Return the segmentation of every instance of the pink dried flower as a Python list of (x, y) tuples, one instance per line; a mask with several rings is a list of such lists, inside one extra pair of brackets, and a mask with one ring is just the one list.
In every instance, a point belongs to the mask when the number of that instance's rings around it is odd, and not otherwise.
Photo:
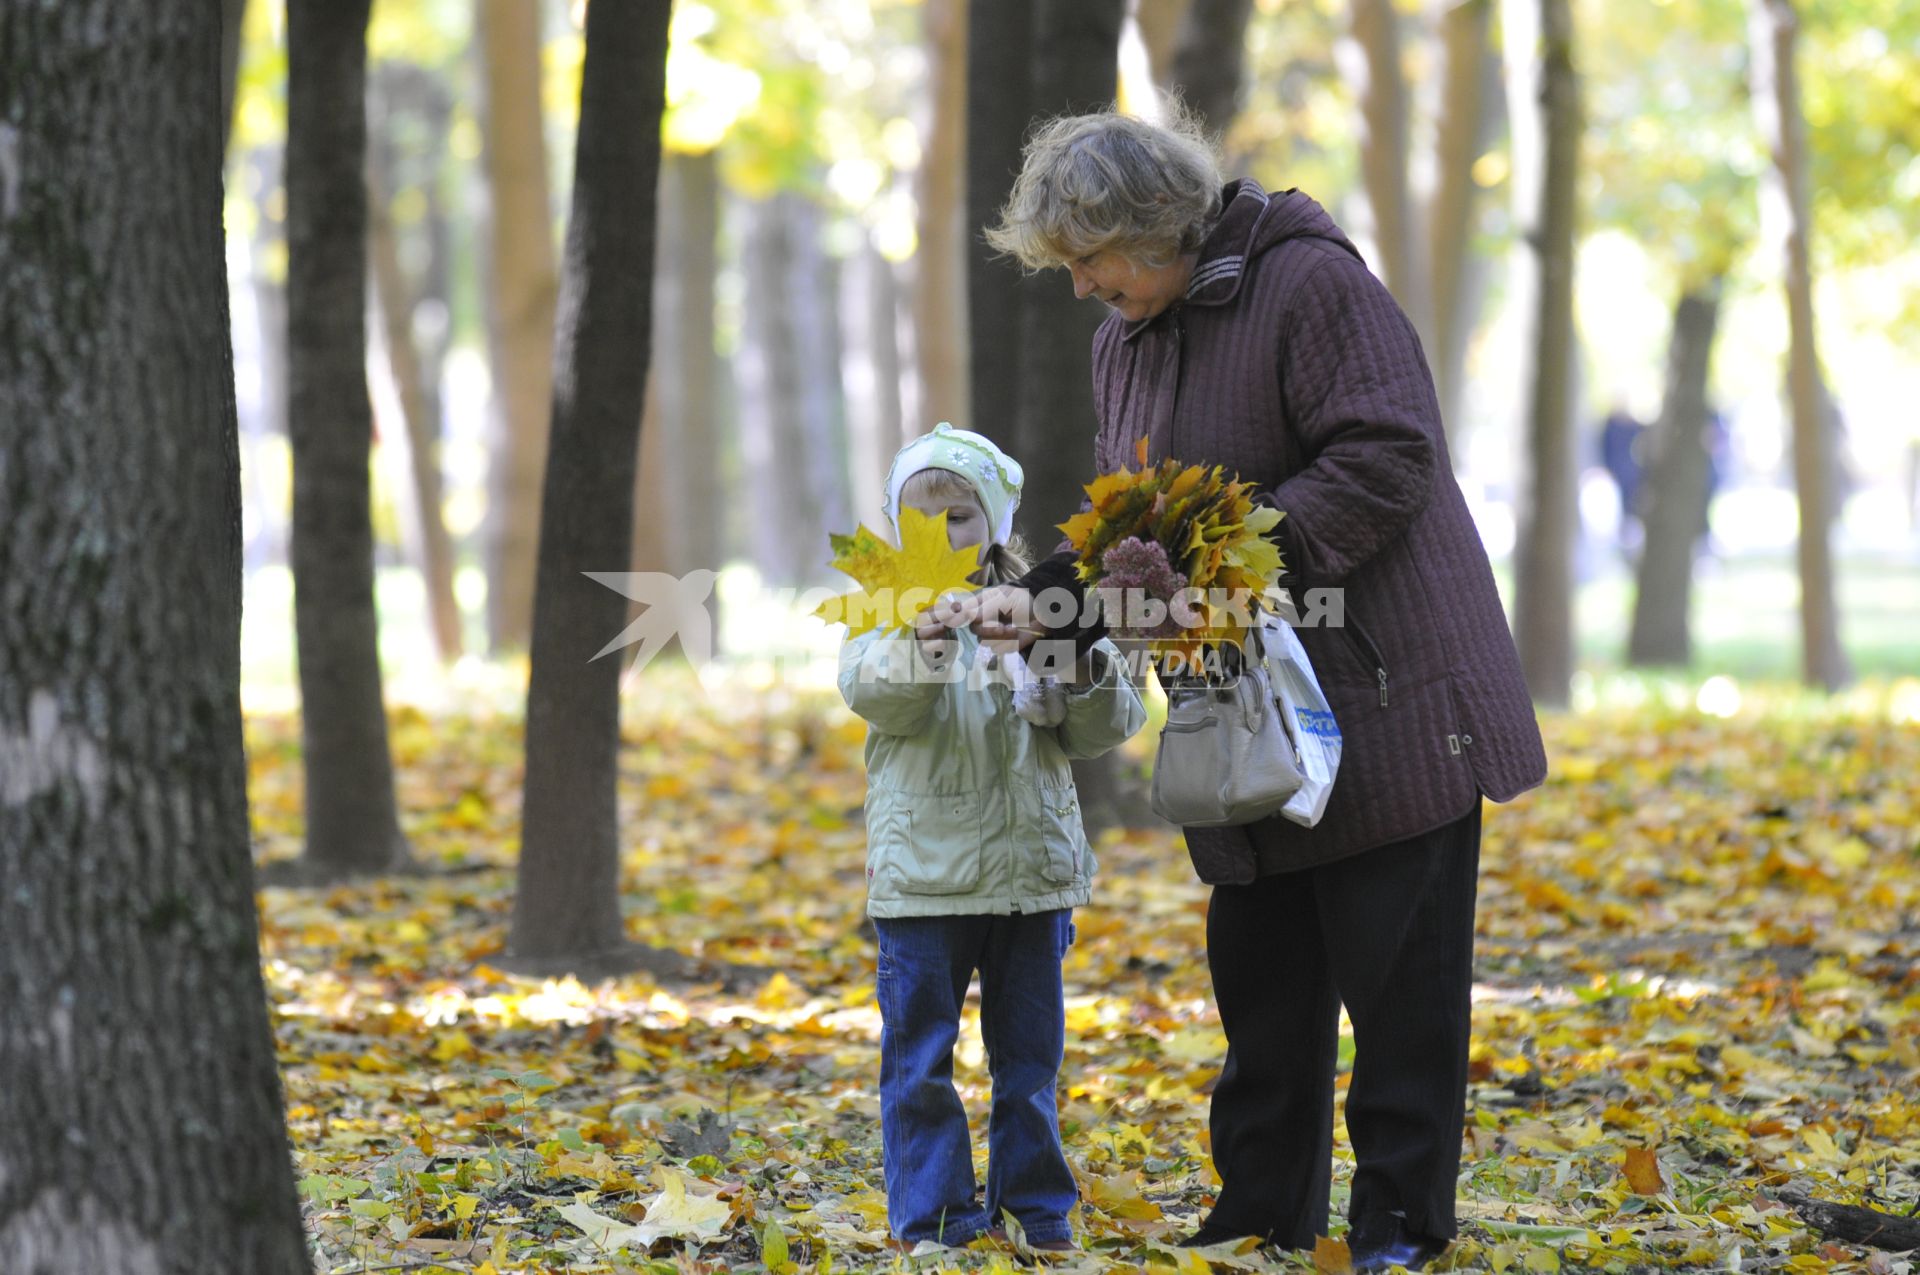
[(1132, 620), (1139, 615), (1146, 598), (1163, 604), (1171, 602), (1187, 585), (1186, 579), (1172, 567), (1166, 549), (1156, 541), (1129, 536), (1108, 548), (1101, 559), (1102, 569), (1098, 585), (1115, 636), (1132, 639), (1165, 639), (1179, 636), (1184, 630), (1168, 611), (1157, 624), (1143, 627), (1114, 622), (1117, 617)]

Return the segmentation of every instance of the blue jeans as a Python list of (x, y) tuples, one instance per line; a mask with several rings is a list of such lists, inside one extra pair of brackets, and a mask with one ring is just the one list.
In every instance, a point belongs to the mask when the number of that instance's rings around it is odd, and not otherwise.
[[(908, 1244), (930, 1239), (963, 1245), (1010, 1212), (1033, 1243), (1071, 1240), (1069, 1215), (1078, 1190), (1063, 1153), (1057, 1120), (1056, 1083), (1065, 1048), (1061, 961), (1074, 936), (1070, 909), (1036, 914), (874, 919), (879, 938), (878, 999), (882, 1015), (881, 1106), (885, 1183), (892, 1234)], [(982, 983), (981, 1021), (992, 1083), (985, 1208), (977, 1204), (967, 1116), (952, 1083), (953, 1054), (966, 990), (976, 968)]]

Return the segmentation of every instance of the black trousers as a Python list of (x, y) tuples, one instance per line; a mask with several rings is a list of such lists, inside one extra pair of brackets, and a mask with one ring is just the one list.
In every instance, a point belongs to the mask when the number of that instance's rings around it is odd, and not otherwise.
[(1285, 1246), (1308, 1248), (1327, 1231), (1339, 1010), (1344, 1002), (1354, 1028), (1355, 1056), (1345, 1115), (1356, 1160), (1349, 1213), (1355, 1236), (1370, 1236), (1397, 1211), (1413, 1233), (1444, 1241), (1455, 1236), (1455, 1191), (1461, 1156), (1468, 1053), (1475, 903), (1481, 823), (1478, 805), (1471, 814), (1434, 831), (1329, 864), (1214, 889), (1207, 917), (1208, 960), (1229, 1049), (1211, 1106), (1212, 1154), (1224, 1184), (1209, 1222), (1239, 1233), (1265, 1235)]

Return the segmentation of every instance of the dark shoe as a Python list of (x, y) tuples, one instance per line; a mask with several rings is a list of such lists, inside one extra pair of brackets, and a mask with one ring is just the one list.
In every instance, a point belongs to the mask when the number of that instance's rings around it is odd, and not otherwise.
[(1356, 1272), (1383, 1272), (1395, 1267), (1402, 1267), (1411, 1272), (1419, 1272), (1447, 1249), (1447, 1242), (1413, 1234), (1397, 1221), (1386, 1235), (1363, 1237), (1353, 1242), (1351, 1248), (1352, 1269)]
[(1196, 1231), (1178, 1241), (1176, 1247), (1206, 1247), (1251, 1238), (1266, 1244), (1266, 1237), (1218, 1225), (1209, 1221), (1201, 1224)]
[[(1079, 1245), (1071, 1239), (1049, 1240), (1036, 1241), (1029, 1238), (1024, 1240), (1026, 1248), (1035, 1252), (1069, 1252), (1078, 1251)], [(995, 1226), (983, 1233), (986, 1238), (999, 1246), (1011, 1246), (1011, 1237), (1005, 1227)]]

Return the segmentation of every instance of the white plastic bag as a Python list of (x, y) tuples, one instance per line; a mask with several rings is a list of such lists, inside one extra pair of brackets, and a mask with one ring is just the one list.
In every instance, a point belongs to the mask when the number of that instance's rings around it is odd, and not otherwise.
[(1279, 813), (1285, 818), (1303, 826), (1314, 827), (1324, 814), (1338, 770), (1342, 747), (1340, 728), (1321, 689), (1307, 655), (1289, 623), (1284, 619), (1268, 614), (1262, 618), (1261, 637), (1269, 680), (1297, 749), (1303, 782)]

